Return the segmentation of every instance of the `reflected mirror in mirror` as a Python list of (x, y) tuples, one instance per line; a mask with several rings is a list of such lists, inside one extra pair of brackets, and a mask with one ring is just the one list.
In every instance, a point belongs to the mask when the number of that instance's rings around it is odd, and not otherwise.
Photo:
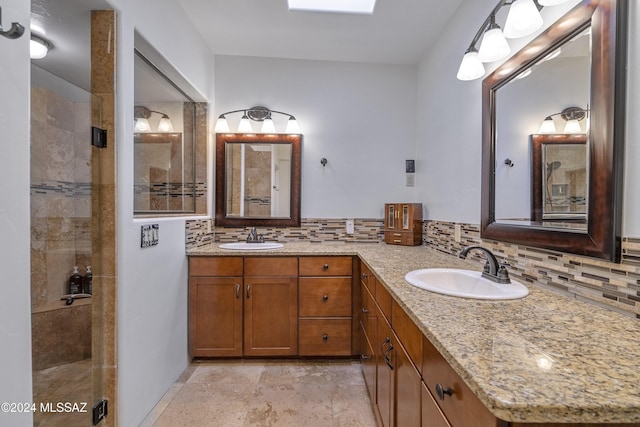
[(226, 217), (261, 218), (290, 218), (291, 172), (291, 158), (292, 152), (290, 144), (267, 144), (227, 143), (225, 147), (227, 168), (226, 173)]
[(150, 46), (140, 37), (136, 35), (136, 43), (134, 67), (134, 107), (133, 111), (134, 131), (134, 213), (141, 216), (206, 214), (206, 133), (207, 105), (203, 102), (196, 102), (201, 98), (193, 88)]
[(301, 136), (289, 134), (217, 134), (216, 141), (216, 224), (222, 226), (300, 226), (300, 186)]
[[(510, 158), (516, 166), (495, 168), (495, 221), (501, 223), (531, 225), (542, 227), (563, 228), (576, 231), (586, 230), (586, 212), (583, 212), (583, 227), (577, 227), (574, 216), (559, 215), (561, 210), (570, 207), (558, 205), (559, 199), (558, 193), (565, 189), (557, 182), (547, 189), (551, 192), (556, 191), (556, 196), (550, 196), (547, 201), (554, 201), (553, 207), (543, 203), (544, 213), (537, 215), (536, 206), (539, 201), (533, 194), (540, 183), (534, 180), (535, 150), (533, 134), (539, 134), (542, 122), (548, 119), (545, 125), (554, 135), (561, 136), (570, 131), (586, 135), (589, 127), (588, 115), (583, 114), (581, 121), (576, 121), (578, 129), (567, 127), (569, 116), (558, 113), (569, 106), (582, 106), (582, 110), (587, 110), (590, 102), (591, 30), (588, 26), (549, 53), (539, 58), (521, 73), (498, 89), (495, 94), (496, 110), (496, 160)], [(565, 158), (563, 167), (553, 172), (549, 179), (557, 179), (565, 171), (568, 164)], [(564, 149), (557, 146), (549, 149), (549, 155)], [(582, 193), (586, 198), (586, 183), (582, 187)], [(583, 198), (582, 208), (586, 207), (587, 200)], [(541, 221), (553, 217), (554, 221)], [(586, 154), (586, 145), (581, 149)], [(543, 181), (545, 192), (547, 182)]]

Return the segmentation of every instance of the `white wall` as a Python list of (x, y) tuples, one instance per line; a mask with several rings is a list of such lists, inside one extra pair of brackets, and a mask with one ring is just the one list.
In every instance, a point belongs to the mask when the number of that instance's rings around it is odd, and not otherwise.
[[(405, 186), (405, 159), (415, 159), (415, 134), (416, 66), (389, 65), (229, 56), (216, 56), (216, 114), (259, 105), (292, 114), (297, 118), (303, 134), (302, 173), (302, 218), (341, 218), (346, 217), (383, 218), (383, 203), (394, 201), (415, 201), (415, 188)], [(238, 114), (228, 117), (230, 127), (234, 129), (239, 118)], [(279, 117), (273, 117), (277, 130), (284, 131), (284, 124), (277, 121)], [(329, 161), (324, 169), (319, 160), (324, 157)]]
[[(418, 75), (417, 122), (417, 142), (418, 160), (422, 167), (418, 168), (416, 176), (418, 199), (426, 205), (426, 219), (462, 222), (478, 224), (480, 220), (481, 184), (481, 79), (467, 82), (457, 80), (456, 75), (462, 56), (482, 22), (496, 4), (495, 0), (464, 0), (451, 20), (442, 33), (442, 43), (435, 44), (420, 64)], [(546, 8), (542, 11), (547, 25), (579, 1), (574, 0), (564, 5)], [(512, 53), (516, 52), (536, 35), (510, 42)], [(497, 67), (499, 63), (485, 64), (488, 72)], [(499, 18), (499, 22), (503, 23), (505, 18)]]
[[(28, 28), (30, 20), (30, 4), (21, 0), (4, 0), (2, 4), (2, 22), (4, 30), (8, 30), (12, 22), (18, 22), (27, 27), (27, 33), (15, 41), (0, 37), (0, 51), (2, 55), (2, 65), (0, 69), (0, 144), (2, 151), (0, 158), (0, 272), (2, 276), (0, 290), (0, 340), (2, 347), (0, 354), (0, 402), (32, 402), (31, 341), (30, 271), (30, 96), (30, 66), (28, 42)], [(32, 413), (6, 413), (2, 411), (0, 415), (0, 425), (15, 426), (32, 426)]]
[[(162, 54), (205, 99), (213, 100), (213, 82), (214, 56), (194, 30), (182, 10), (173, 0), (142, 1), (108, 0), (119, 13), (118, 77), (116, 98), (117, 130), (117, 210), (118, 364), (118, 424), (124, 426), (138, 425), (188, 365), (187, 342), (187, 267), (185, 253), (185, 219), (137, 220), (133, 218), (133, 118), (134, 29)], [(140, 224), (160, 223), (159, 246), (140, 249)]]
[[(419, 120), (417, 133), (419, 160), (427, 165), (417, 173), (418, 198), (427, 206), (427, 219), (467, 222), (476, 224), (480, 222), (481, 140), (481, 79), (470, 82), (458, 81), (455, 76), (463, 54), (481, 22), (495, 4), (493, 0), (465, 0), (443, 34), (444, 43), (436, 46), (426, 55), (419, 69), (418, 115), (429, 120)], [(630, 18), (628, 58), (625, 166), (624, 187), (623, 236), (640, 236), (640, 193), (637, 186), (640, 178), (640, 123), (634, 119), (640, 115), (640, 8), (636, 2), (629, 2)], [(574, 0), (566, 5), (544, 9), (551, 18), (556, 17), (578, 2)], [(514, 53), (532, 38), (524, 38), (512, 49)], [(489, 71), (500, 64), (490, 64)]]

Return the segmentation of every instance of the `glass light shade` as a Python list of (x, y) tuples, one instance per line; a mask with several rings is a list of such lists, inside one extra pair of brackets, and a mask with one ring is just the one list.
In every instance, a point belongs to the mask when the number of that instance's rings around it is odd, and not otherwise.
[(536, 6), (532, 0), (516, 0), (510, 7), (506, 22), (505, 20), (504, 36), (508, 38), (517, 38), (526, 36), (532, 34), (543, 26), (543, 19)]
[(557, 132), (554, 121), (551, 117), (547, 117), (542, 123), (539, 129), (539, 133), (542, 134), (553, 134), (557, 133)]
[(241, 133), (253, 133), (253, 130), (251, 124), (247, 115), (245, 114), (240, 121), (238, 127), (238, 132)]
[(288, 120), (287, 124), (285, 133), (289, 134), (299, 134), (300, 132), (299, 126), (297, 121), (293, 116)]
[(48, 53), (48, 48), (45, 44), (40, 41), (36, 39), (32, 38), (30, 41), (30, 59), (41, 59), (45, 57)]
[(564, 133), (567, 134), (579, 134), (583, 133), (581, 127), (577, 119), (570, 119), (572, 120), (568, 120), (564, 128)]
[(549, 54), (542, 59), (545, 61), (547, 61), (553, 59), (557, 57), (562, 53), (562, 49), (560, 48), (557, 49)]
[(474, 50), (470, 50), (464, 55), (457, 74), (457, 79), (464, 81), (474, 80), (481, 77), (485, 74), (485, 70), (484, 66), (482, 62), (478, 56), (478, 52)]
[(542, 6), (553, 6), (561, 4), (566, 2), (569, 0), (538, 0), (538, 3)]
[(158, 125), (158, 131), (161, 132), (173, 132), (174, 130), (173, 126), (171, 121), (167, 115), (163, 115)]
[(263, 121), (261, 131), (263, 133), (269, 134), (273, 134), (276, 133), (275, 127), (272, 118), (268, 118)]
[(489, 28), (484, 34), (478, 54), (479, 59), (483, 62), (495, 62), (508, 56), (510, 52), (510, 48), (499, 26), (495, 26), (494, 28)]
[(146, 118), (138, 118), (135, 123), (134, 130), (136, 132), (147, 132), (151, 130), (150, 124)]
[(229, 133), (230, 129), (225, 117), (223, 116), (222, 116), (218, 118), (214, 129), (216, 133)]

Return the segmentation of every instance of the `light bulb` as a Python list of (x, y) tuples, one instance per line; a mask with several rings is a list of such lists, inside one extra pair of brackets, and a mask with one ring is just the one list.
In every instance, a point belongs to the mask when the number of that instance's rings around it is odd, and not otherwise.
[(543, 24), (543, 20), (533, 0), (515, 0), (511, 6), (505, 23), (504, 36), (508, 38), (520, 38), (532, 34), (536, 31), (541, 28)]
[(49, 48), (41, 39), (32, 36), (30, 43), (30, 59), (41, 59), (47, 56)]
[(499, 26), (494, 23), (484, 34), (478, 54), (479, 59), (483, 62), (495, 62), (508, 56), (510, 52), (510, 48)]
[(134, 130), (136, 132), (147, 132), (151, 130), (150, 124), (146, 118), (138, 118), (135, 123)]
[(238, 132), (241, 133), (252, 133), (253, 131), (251, 124), (247, 115), (245, 114), (244, 114), (238, 126)]
[(553, 134), (557, 133), (557, 132), (554, 121), (553, 121), (552, 117), (547, 117), (542, 123), (539, 129), (539, 133), (542, 134)]
[(173, 132), (174, 130), (172, 123), (169, 117), (165, 114), (164, 113), (158, 125), (158, 131), (163, 132)]
[(230, 129), (225, 117), (222, 114), (217, 120), (214, 131), (215, 130), (216, 133), (229, 133)]
[(295, 117), (291, 116), (287, 123), (286, 131), (284, 131), (288, 134), (299, 134), (300, 132), (299, 126), (297, 121)]
[(577, 119), (570, 119), (572, 120), (568, 120), (564, 128), (564, 133), (569, 134), (579, 134), (583, 133), (579, 123)]
[(275, 127), (272, 118), (268, 118), (263, 121), (263, 122), (261, 130), (261, 133), (272, 134), (276, 133)]
[(478, 57), (478, 52), (474, 49), (470, 49), (464, 55), (457, 74), (457, 79), (464, 81), (474, 80), (481, 77), (485, 74), (485, 70), (484, 66), (482, 62)]

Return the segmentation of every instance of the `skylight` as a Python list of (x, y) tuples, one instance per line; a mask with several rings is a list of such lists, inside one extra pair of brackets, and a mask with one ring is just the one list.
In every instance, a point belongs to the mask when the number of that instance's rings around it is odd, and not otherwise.
[(373, 12), (376, 0), (288, 0), (289, 10), (292, 11), (305, 11), (322, 12), (343, 13), (366, 14), (372, 14)]

